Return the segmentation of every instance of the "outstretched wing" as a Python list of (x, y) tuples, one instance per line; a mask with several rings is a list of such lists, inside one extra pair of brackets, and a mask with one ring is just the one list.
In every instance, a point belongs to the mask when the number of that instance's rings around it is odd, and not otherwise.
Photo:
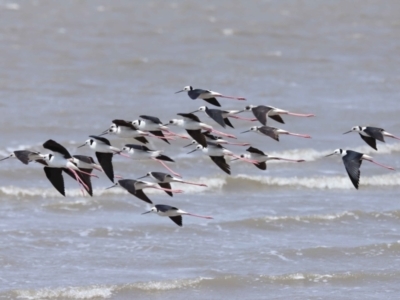
[(347, 154), (342, 158), (347, 172), (349, 177), (353, 184), (356, 189), (358, 189), (359, 185), (360, 175), (360, 167), (362, 163), (361, 157), (364, 154), (353, 151), (347, 150)]
[(52, 151), (58, 153), (62, 154), (64, 158), (69, 159), (67, 158), (72, 158), (72, 157), (66, 148), (53, 140), (50, 139), (43, 144), (43, 147)]
[(377, 150), (376, 141), (376, 139), (372, 137), (368, 137), (361, 134), (359, 134), (362, 139), (370, 146), (374, 149)]
[(226, 163), (226, 161), (223, 156), (210, 156), (210, 157), (215, 164), (222, 170), (228, 174), (230, 175), (231, 173), (229, 164)]
[(114, 175), (112, 161), (113, 153), (108, 153), (96, 152), (96, 156), (100, 165), (107, 176), (113, 183), (114, 181)]
[(44, 167), (44, 171), (46, 175), (46, 176), (53, 186), (58, 191), (64, 196), (65, 196), (65, 191), (64, 182), (62, 174), (62, 169), (60, 168), (56, 168)]
[(182, 227), (182, 216), (176, 216), (172, 217), (169, 217), (174, 223), (181, 227)]
[(261, 124), (266, 125), (267, 123), (267, 114), (271, 109), (272, 108), (262, 105), (260, 105), (256, 107), (251, 108), (254, 115)]
[(144, 115), (140, 115), (139, 117), (145, 120), (151, 121), (153, 123), (158, 124), (162, 124), (162, 123), (160, 119), (156, 117)]
[(366, 133), (371, 137), (378, 140), (385, 143), (383, 133), (382, 135), (383, 130), (382, 128), (372, 127), (365, 127), (367, 128), (363, 131)]
[(266, 126), (261, 126), (259, 129), (259, 131), (265, 135), (266, 135), (272, 138), (277, 141), (279, 141), (279, 134), (277, 134), (276, 129), (277, 128)]
[(226, 126), (222, 113), (222, 111), (218, 109), (208, 109), (207, 106), (205, 111), (207, 115), (224, 128), (226, 127)]

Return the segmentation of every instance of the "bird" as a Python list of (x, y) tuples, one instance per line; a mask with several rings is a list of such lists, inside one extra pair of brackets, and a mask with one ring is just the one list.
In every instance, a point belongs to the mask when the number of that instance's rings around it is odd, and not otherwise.
[(89, 188), (85, 182), (91, 179), (83, 179), (84, 175), (97, 177), (78, 168), (73, 161), (72, 157), (66, 148), (61, 145), (53, 140), (50, 139), (43, 144), (44, 149), (52, 150), (53, 154), (40, 154), (41, 158), (40, 162), (45, 165), (44, 169), (46, 176), (55, 188), (65, 197), (65, 191), (64, 182), (62, 174), (62, 170), (67, 173), (85, 188), (85, 190), (89, 192)]
[(384, 129), (375, 127), (367, 126), (355, 126), (351, 128), (351, 130), (344, 133), (342, 134), (346, 134), (352, 132), (358, 132), (361, 138), (371, 147), (377, 151), (376, 140), (382, 141), (380, 142), (385, 142), (384, 137), (385, 136), (400, 140), (400, 138), (395, 136), (392, 134), (385, 131)]
[[(91, 173), (93, 169), (99, 170), (99, 171), (103, 172), (103, 169), (97, 164), (95, 162), (93, 158), (89, 156), (81, 155), (73, 155), (71, 161), (81, 170), (85, 172), (90, 174)], [(87, 191), (91, 197), (92, 195), (93, 197), (93, 191), (92, 184), (90, 178), (91, 177), (84, 174), (79, 174), (81, 178), (87, 186), (88, 187)], [(74, 178), (73, 174), (71, 172), (67, 171), (65, 172), (73, 178)]]
[(282, 129), (274, 128), (276, 127), (264, 126), (254, 126), (247, 130), (241, 133), (251, 132), (251, 131), (264, 135), (268, 136), (277, 141), (279, 141), (279, 135), (282, 134), (290, 135), (305, 138), (311, 138), (311, 136), (304, 134), (292, 133)]
[(161, 120), (159, 118), (151, 116), (143, 115), (138, 116), (143, 119), (133, 120), (131, 123), (135, 129), (143, 131), (147, 131), (156, 136), (157, 136), (167, 143), (170, 144), (168, 140), (169, 139), (166, 139), (163, 133), (163, 130), (168, 132), (168, 128), (162, 124)]
[(213, 217), (207, 216), (203, 216), (190, 213), (187, 212), (175, 207), (167, 205), (162, 204), (158, 204), (152, 207), (151, 207), (150, 211), (148, 211), (141, 214), (145, 214), (152, 213), (156, 213), (160, 216), (166, 216), (170, 218), (174, 223), (181, 227), (182, 227), (182, 216), (185, 215), (202, 218), (207, 219), (213, 219)]
[[(207, 185), (206, 184), (202, 184), (191, 182), (185, 181), (181, 179), (174, 177), (171, 175), (166, 173), (160, 172), (148, 172), (147, 174), (141, 177), (137, 178), (137, 180), (144, 178), (149, 177), (156, 181), (159, 185), (160, 187), (164, 188), (171, 189), (171, 185), (170, 184), (171, 182), (175, 182), (194, 185), (199, 186), (207, 187)], [(168, 191), (165, 192), (172, 197), (173, 196), (172, 192)]]
[(137, 160), (146, 160), (151, 159), (156, 161), (162, 164), (165, 168), (176, 176), (181, 177), (180, 174), (179, 174), (175, 172), (166, 165), (163, 161), (175, 162), (174, 161), (174, 160), (167, 156), (162, 154), (161, 155), (162, 151), (158, 150), (151, 150), (147, 147), (142, 145), (130, 144), (126, 144), (121, 150), (127, 154), (129, 158)]
[(223, 127), (224, 128), (225, 128), (227, 124), (229, 127), (234, 128), (234, 127), (231, 123), (228, 118), (229, 112), (218, 109), (210, 109), (206, 106), (201, 106), (196, 110), (190, 113), (193, 113), (191, 114), (201, 111), (205, 112), (206, 115), (211, 118), (217, 123)]
[(201, 122), (199, 118), (195, 115), (190, 113), (180, 113), (176, 114), (184, 118), (182, 119), (174, 119), (170, 120), (168, 125), (174, 125), (178, 126), (183, 127), (192, 138), (205, 147), (207, 146), (206, 140), (200, 130), (205, 130), (210, 132), (214, 132), (221, 135), (233, 138), (237, 138), (235, 136), (217, 131), (211, 126)]
[(306, 161), (302, 159), (297, 160), (282, 158), (278, 157), (270, 156), (266, 154), (262, 151), (258, 149), (253, 147), (249, 147), (249, 148), (245, 150), (250, 153), (248, 154), (243, 154), (239, 156), (247, 158), (258, 161), (257, 162), (253, 164), (258, 168), (262, 170), (266, 170), (267, 166), (266, 162), (269, 160), (279, 160), (295, 162), (302, 162)]
[(195, 89), (194, 90), (192, 86), (186, 86), (181, 90), (174, 93), (176, 94), (182, 92), (187, 92), (189, 97), (193, 100), (197, 99), (201, 99), (215, 106), (221, 107), (219, 106), (221, 106), (219, 102), (217, 101), (216, 97), (232, 99), (241, 100), (247, 100), (243, 97), (239, 97), (227, 96), (220, 94), (220, 93), (208, 90), (200, 89)]
[(253, 163), (257, 163), (257, 161), (252, 160), (245, 158), (243, 158), (239, 156), (234, 154), (230, 151), (221, 146), (221, 145), (213, 143), (208, 143), (207, 147), (203, 147), (202, 145), (197, 145), (195, 149), (187, 153), (188, 154), (192, 153), (198, 150), (201, 150), (204, 154), (209, 156), (218, 167), (226, 173), (230, 175), (231, 174), (230, 167), (225, 158), (225, 156), (231, 156), (239, 159), (242, 160)]
[(121, 150), (117, 148), (112, 146), (109, 140), (103, 137), (93, 135), (89, 135), (90, 139), (86, 140), (84, 144), (78, 147), (79, 148), (83, 147), (87, 145), (93, 150), (94, 150), (98, 161), (102, 168), (104, 172), (111, 181), (114, 182), (114, 173), (113, 169), (112, 160), (114, 154), (121, 154)]
[(248, 143), (238, 143), (230, 142), (225, 140), (221, 137), (216, 136), (210, 133), (210, 132), (205, 131), (203, 132), (202, 132), (205, 137), (207, 142), (212, 142), (218, 144), (224, 144), (242, 146), (250, 146), (250, 144)]
[(125, 121), (126, 120), (115, 119), (107, 130), (103, 131), (99, 136), (102, 136), (108, 134), (114, 134), (121, 138), (133, 138), (140, 142), (144, 144), (148, 144), (150, 142), (144, 137), (149, 135), (148, 134), (140, 130), (138, 130), (133, 126), (131, 122)]
[(143, 191), (143, 189), (148, 188), (153, 188), (155, 189), (167, 191), (175, 193), (181, 193), (184, 191), (180, 190), (175, 190), (159, 187), (158, 187), (156, 183), (154, 183), (143, 181), (131, 179), (122, 179), (113, 185), (105, 189), (109, 189), (120, 186), (121, 187), (128, 191), (129, 193), (146, 202), (152, 204), (152, 202)]
[(267, 116), (276, 121), (280, 123), (285, 123), (280, 115), (287, 114), (285, 115), (290, 115), (302, 117), (312, 117), (316, 115), (312, 114), (304, 114), (294, 113), (284, 110), (270, 106), (259, 105), (257, 106), (251, 105), (247, 105), (243, 111), (252, 111), (254, 115), (259, 121), (262, 125), (266, 125), (267, 123)]
[(0, 160), (1, 161), (11, 158), (16, 158), (22, 162), (24, 164), (28, 165), (29, 163), (30, 162), (35, 161), (43, 158), (40, 156), (40, 152), (35, 152), (27, 150), (15, 150), (8, 156)]
[(360, 172), (360, 167), (363, 160), (366, 160), (373, 163), (390, 170), (394, 170), (394, 168), (378, 163), (372, 159), (372, 157), (362, 153), (351, 150), (336, 149), (334, 152), (325, 156), (328, 157), (334, 155), (341, 155), (344, 164), (349, 177), (355, 188), (357, 189), (359, 188)]

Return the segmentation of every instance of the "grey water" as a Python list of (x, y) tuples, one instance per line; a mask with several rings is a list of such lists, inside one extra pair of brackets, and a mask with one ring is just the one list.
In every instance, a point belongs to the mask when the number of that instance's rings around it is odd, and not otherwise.
[[(47, 153), (41, 145), (50, 138), (64, 145), (73, 153), (95, 155), (89, 148), (77, 148), (92, 134), (99, 134), (110, 126), (112, 119), (134, 120), (143, 114), (157, 116), (165, 123), (181, 112), (190, 112), (205, 104), (203, 100), (191, 100), (185, 93), (173, 94), (187, 85), (245, 97), (247, 101), (220, 99), (223, 109), (243, 109), (246, 104), (270, 105), (295, 112), (316, 114), (311, 119), (284, 115), (285, 125), (270, 120), (269, 124), (289, 131), (312, 135), (311, 140), (282, 135), (279, 142), (253, 133), (239, 134), (258, 123), (232, 119), (234, 129), (224, 129), (203, 114), (197, 116), (216, 129), (236, 135), (241, 142), (247, 142), (269, 154), (294, 159), (306, 159), (304, 163), (268, 163), (268, 170), (262, 171), (245, 162), (231, 162), (232, 177), (225, 174), (200, 152), (188, 155), (187, 140), (178, 139), (168, 144), (152, 139), (152, 147), (162, 150), (177, 162), (168, 165), (188, 180), (207, 184), (207, 188), (172, 183), (184, 192), (171, 198), (164, 192), (145, 190), (154, 203), (173, 205), (190, 212), (214, 216), (213, 221), (184, 216), (182, 229), (166, 218), (151, 214), (140, 215), (151, 207), (119, 188), (104, 190), (113, 184), (102, 174), (93, 179), (94, 197), (82, 196), (77, 183), (66, 177), (66, 197), (62, 197), (47, 180), (40, 164), (23, 165), (14, 158), (0, 162), (0, 299), (377, 299), (398, 299), (400, 275), (400, 174), (400, 142), (389, 138), (374, 151), (356, 133), (342, 135), (356, 124), (382, 127), (396, 135), (400, 135), (400, 57), (400, 1), (310, 1), (191, 1), (6, 1), (0, 0), (0, 158), (19, 148)], [(372, 155), (377, 161), (394, 167), (397, 171), (390, 171), (367, 162), (362, 164), (360, 190), (353, 189), (340, 157), (322, 158), (337, 148), (351, 149)], [(126, 178), (137, 178), (149, 171), (165, 171), (157, 162), (114, 157), (115, 173)], [(107, 136), (117, 148), (134, 141)], [(235, 154), (244, 154), (246, 147), (227, 146)], [(170, 126), (172, 131), (184, 134), (184, 130)]]

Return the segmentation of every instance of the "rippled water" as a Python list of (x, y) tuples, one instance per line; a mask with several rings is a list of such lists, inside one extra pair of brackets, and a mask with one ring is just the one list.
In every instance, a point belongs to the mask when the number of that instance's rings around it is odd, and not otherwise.
[[(272, 155), (307, 160), (303, 163), (270, 162), (266, 172), (244, 162), (232, 162), (232, 176), (226, 176), (208, 158), (199, 153), (187, 155), (186, 141), (173, 141), (171, 146), (156, 140), (152, 145), (177, 161), (170, 166), (188, 180), (206, 183), (208, 188), (174, 184), (174, 188), (184, 189), (185, 193), (171, 197), (160, 191), (146, 191), (153, 202), (172, 205), (194, 213), (214, 216), (214, 221), (184, 217), (184, 227), (179, 228), (167, 218), (140, 214), (150, 207), (120, 189), (104, 190), (112, 183), (104, 176), (93, 180), (94, 197), (83, 197), (76, 183), (66, 177), (66, 198), (51, 187), (38, 164), (25, 166), (13, 158), (0, 163), (0, 298), (9, 299), (239, 299), (397, 299), (400, 291), (400, 235), (399, 174), (366, 162), (362, 164), (360, 190), (353, 189), (339, 157), (321, 158), (337, 148), (353, 149), (370, 155), (380, 162), (400, 169), (400, 143), (392, 139), (378, 145), (378, 152), (368, 147), (356, 134), (341, 135), (355, 125), (374, 125), (400, 136), (399, 105), (400, 2), (396, 1), (172, 1), (30, 1), (10, 2), (0, 0), (0, 117), (1, 158), (17, 148), (46, 152), (41, 146), (49, 137), (66, 146), (72, 153), (93, 154), (88, 148), (76, 149), (91, 134), (100, 134), (115, 118), (132, 120), (143, 114), (158, 116), (163, 122), (176, 117), (176, 113), (193, 111), (205, 103), (175, 92), (189, 85), (247, 98), (247, 102), (221, 99), (224, 109), (241, 109), (248, 104), (265, 104), (301, 113), (315, 113), (315, 118), (284, 117), (285, 124), (269, 123), (290, 131), (311, 134), (312, 140), (283, 136), (280, 142), (251, 133), (239, 134), (255, 124), (233, 119), (234, 129), (224, 130)], [(137, 178), (149, 171), (163, 171), (156, 162), (137, 162), (118, 156), (114, 160), (115, 173), (126, 178)], [(109, 136), (112, 143), (119, 147), (130, 141)], [(217, 124), (199, 113), (200, 118), (220, 130)], [(245, 147), (229, 146), (236, 153), (244, 153)]]

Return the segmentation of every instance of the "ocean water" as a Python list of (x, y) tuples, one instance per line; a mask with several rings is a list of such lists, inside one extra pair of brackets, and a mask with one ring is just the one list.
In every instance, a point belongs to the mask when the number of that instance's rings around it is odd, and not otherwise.
[[(284, 115), (285, 125), (270, 120), (269, 124), (289, 131), (312, 135), (311, 140), (284, 135), (279, 142), (253, 133), (239, 134), (258, 123), (232, 119), (234, 129), (224, 129), (203, 114), (198, 116), (216, 129), (236, 135), (238, 141), (247, 142), (269, 154), (294, 159), (306, 159), (304, 163), (270, 162), (264, 172), (245, 162), (231, 162), (232, 176), (226, 175), (201, 153), (187, 154), (186, 140), (171, 141), (171, 145), (153, 139), (152, 147), (162, 150), (177, 162), (168, 165), (188, 180), (207, 184), (207, 188), (173, 183), (185, 192), (170, 197), (162, 191), (145, 190), (154, 203), (172, 205), (193, 213), (214, 216), (213, 221), (186, 216), (181, 229), (168, 219), (152, 214), (140, 215), (151, 207), (119, 188), (105, 190), (113, 184), (102, 174), (93, 181), (94, 197), (83, 196), (73, 179), (66, 178), (66, 197), (62, 197), (51, 185), (38, 164), (23, 165), (15, 159), (0, 161), (0, 299), (398, 299), (400, 274), (400, 174), (400, 142), (389, 138), (375, 151), (363, 142), (357, 134), (341, 134), (356, 125), (379, 126), (400, 136), (400, 71), (400, 1), (310, 1), (177, 1), (0, 1), (0, 157), (5, 157), (18, 148), (48, 153), (41, 145), (50, 138), (66, 146), (71, 153), (94, 155), (89, 148), (76, 149), (92, 134), (99, 134), (110, 126), (112, 119), (135, 120), (142, 114), (157, 116), (164, 122), (177, 117), (175, 113), (192, 111), (206, 103), (175, 92), (187, 85), (245, 97), (247, 101), (220, 99), (223, 109), (242, 109), (247, 104), (270, 105), (295, 112), (316, 114), (312, 119)], [(373, 156), (376, 161), (397, 168), (392, 172), (367, 162), (362, 164), (360, 190), (354, 189), (339, 157), (323, 158), (337, 148), (351, 149)], [(114, 157), (115, 173), (126, 178), (137, 178), (149, 171), (165, 171), (160, 165), (151, 161), (131, 161), (123, 157)], [(133, 141), (109, 137), (114, 146), (120, 147)], [(246, 147), (227, 146), (235, 154), (244, 154)], [(182, 129), (170, 127), (175, 132), (184, 133)]]

